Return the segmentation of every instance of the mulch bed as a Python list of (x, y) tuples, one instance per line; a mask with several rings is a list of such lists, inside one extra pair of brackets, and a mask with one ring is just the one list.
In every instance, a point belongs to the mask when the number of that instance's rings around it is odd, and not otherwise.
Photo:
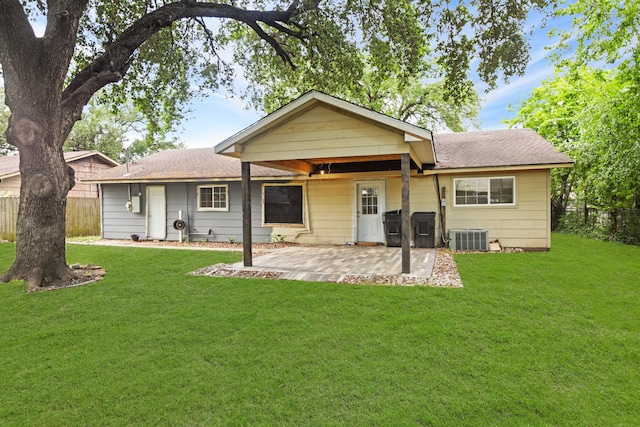
[(432, 286), (441, 287), (463, 287), (455, 261), (450, 250), (441, 248), (437, 248), (436, 251), (436, 256), (432, 274), (429, 280), (429, 284)]
[(106, 271), (104, 268), (90, 264), (84, 266), (77, 264), (75, 264), (70, 266), (76, 276), (76, 277), (63, 281), (56, 281), (49, 285), (41, 286), (34, 291), (48, 291), (85, 285), (101, 280), (106, 275)]

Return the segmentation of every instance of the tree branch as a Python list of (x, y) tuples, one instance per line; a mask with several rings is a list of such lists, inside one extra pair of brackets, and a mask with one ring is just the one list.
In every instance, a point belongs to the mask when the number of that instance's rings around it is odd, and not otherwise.
[(216, 57), (220, 60), (220, 56), (218, 55), (216, 46), (213, 33), (208, 27), (202, 18), (198, 17), (197, 18), (193, 18), (194, 22), (201, 28), (205, 35), (206, 40), (209, 47)]
[[(21, 72), (17, 64), (25, 64), (24, 57), (35, 50), (36, 46), (36, 38), (27, 16), (19, 0), (4, 0), (0, 2), (0, 63), (2, 66), (5, 79), (9, 78), (7, 85), (7, 101), (12, 99), (11, 79), (16, 73)], [(31, 58), (26, 63), (30, 61), (35, 61), (35, 58)]]
[(167, 4), (141, 17), (107, 46), (105, 52), (99, 56), (88, 66), (76, 74), (62, 94), (64, 120), (64, 131), (69, 131), (75, 122), (80, 118), (82, 110), (96, 91), (109, 84), (121, 80), (128, 69), (135, 51), (149, 38), (162, 29), (171, 26), (173, 22), (187, 18), (207, 17), (232, 19), (247, 24), (264, 40), (268, 42), (285, 62), (291, 63), (289, 56), (279, 43), (258, 25), (262, 22), (293, 37), (302, 38), (301, 34), (291, 30), (285, 31), (285, 24), (290, 24), (293, 18), (300, 13), (300, 2), (295, 0), (286, 11), (265, 11), (245, 10), (227, 4), (205, 3), (189, 0)]
[(277, 41), (263, 30), (257, 22), (246, 22), (247, 25), (253, 29), (260, 38), (268, 42), (276, 52), (283, 60), (286, 63), (293, 67), (295, 67), (289, 55), (279, 43), (278, 41)]
[(44, 35), (42, 39), (42, 53), (48, 58), (44, 61), (48, 64), (57, 64), (59, 65), (55, 71), (59, 73), (57, 77), (60, 86), (62, 86), (68, 70), (74, 51), (80, 19), (81, 19), (87, 8), (88, 0), (47, 0), (47, 23)]
[(17, 53), (22, 53), (24, 50), (24, 44), (14, 42), (18, 40), (24, 40), (31, 41), (35, 40), (35, 35), (22, 6), (19, 0), (2, 0), (0, 4), (0, 59), (5, 60), (5, 55), (10, 56)]
[(47, 23), (43, 39), (60, 38), (66, 38), (65, 42), (73, 41), (77, 33), (77, 26), (80, 19), (84, 13), (87, 6), (88, 0), (47, 0)]

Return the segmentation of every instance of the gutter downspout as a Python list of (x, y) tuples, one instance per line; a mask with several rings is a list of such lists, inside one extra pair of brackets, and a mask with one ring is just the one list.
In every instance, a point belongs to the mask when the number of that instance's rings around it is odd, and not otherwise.
[(443, 203), (444, 200), (446, 204), (446, 188), (441, 188), (439, 181), (439, 174), (434, 174), (435, 179), (436, 191), (438, 198), (440, 219), (440, 223), (441, 233), (440, 238), (443, 248), (447, 246), (449, 241), (445, 238), (446, 230), (446, 208)]
[[(443, 202), (443, 200), (446, 204), (446, 188), (441, 188), (439, 181), (439, 175), (434, 173), (435, 181), (436, 191), (438, 199), (440, 219), (440, 230), (441, 228), (440, 240), (443, 247), (447, 247), (449, 240), (445, 237), (446, 233), (446, 207)], [(433, 131), (431, 131), (431, 137), (434, 149), (434, 153), (437, 157), (437, 153), (435, 153), (435, 149), (434, 136)], [(436, 162), (438, 160), (434, 159)]]

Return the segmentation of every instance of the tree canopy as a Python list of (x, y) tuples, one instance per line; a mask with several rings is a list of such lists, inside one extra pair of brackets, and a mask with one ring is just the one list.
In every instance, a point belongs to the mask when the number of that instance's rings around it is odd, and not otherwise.
[(332, 79), (309, 78), (316, 73), (311, 69), (304, 72), (292, 69), (285, 69), (278, 73), (266, 72), (260, 73), (256, 78), (259, 82), (259, 89), (249, 89), (252, 95), (247, 97), (253, 102), (255, 107), (270, 112), (313, 89), (327, 92), (353, 103), (433, 131), (463, 131), (471, 126), (475, 126), (479, 108), (479, 98), (476, 90), (471, 90), (454, 98), (449, 92), (442, 79), (433, 82), (424, 70), (416, 69), (406, 72), (403, 76), (382, 73), (365, 58), (362, 60), (363, 69), (360, 78), (355, 81), (351, 80), (336, 88)]
[(640, 83), (639, 42), (637, 35), (640, 31), (639, 1), (621, 2), (609, 0), (597, 2), (577, 0), (557, 13), (573, 17), (573, 24), (567, 31), (559, 32), (563, 37), (563, 41), (553, 56), (557, 66), (556, 76), (535, 89), (529, 98), (522, 103), (512, 125), (520, 124), (535, 129), (576, 161), (573, 171), (556, 172), (554, 176), (555, 204), (562, 214), (573, 191), (584, 204), (615, 214), (618, 209), (640, 208)]
[[(194, 97), (221, 90), (241, 91), (245, 98), (269, 111), (312, 87), (368, 106), (367, 95), (378, 95), (381, 87), (395, 86), (394, 91), (415, 99), (416, 84), (426, 84), (422, 92), (434, 97), (425, 124), (433, 127), (433, 105), (461, 106), (459, 113), (472, 113), (478, 107), (469, 73), (477, 73), (490, 89), (500, 79), (522, 74), (529, 58), (525, 24), (528, 14), (535, 11), (551, 12), (555, 0), (504, 0), (499, 8), (490, 0), (476, 0), (455, 4), (430, 1), (381, 0), (370, 2), (349, 0), (331, 1), (294, 0), (265, 2), (241, 1), (212, 3), (131, 1), (127, 2), (71, 2), (82, 4), (73, 59), (66, 76), (65, 93), (69, 95), (88, 84), (106, 88), (100, 100), (107, 104), (132, 102), (149, 119), (150, 131), (170, 129), (184, 117), (185, 104)], [(24, 2), (26, 15), (31, 21), (51, 18), (49, 10), (60, 2)], [(450, 129), (460, 130), (459, 120), (438, 114)], [(239, 72), (248, 83), (246, 90), (233, 85)], [(83, 96), (68, 98), (86, 105), (89, 91), (83, 90)], [(279, 12), (262, 22), (258, 19), (269, 9)], [(474, 58), (479, 58), (475, 70), (471, 68)], [(366, 90), (357, 85), (367, 81)], [(276, 79), (284, 88), (275, 88)], [(214, 22), (207, 17), (223, 18)], [(286, 17), (286, 24), (276, 21)], [(261, 96), (273, 93), (267, 100)]]
[(83, 113), (81, 120), (76, 123), (64, 144), (64, 151), (96, 150), (121, 163), (128, 159), (141, 157), (167, 149), (184, 147), (173, 137), (169, 136), (168, 132), (160, 132), (156, 129), (152, 130), (144, 115), (129, 103), (113, 109), (106, 105), (97, 103), (94, 98), (90, 101), (89, 106)]
[(552, 33), (560, 35), (562, 40), (554, 54), (555, 62), (563, 68), (574, 68), (595, 63), (602, 63), (610, 65), (623, 65), (627, 68), (638, 68), (640, 58), (640, 41), (638, 37), (638, 30), (640, 26), (640, 2), (633, 0), (622, 1), (608, 0), (593, 1), (587, 0), (575, 0), (557, 11), (557, 15), (572, 17), (572, 23), (570, 28), (562, 30), (557, 29)]

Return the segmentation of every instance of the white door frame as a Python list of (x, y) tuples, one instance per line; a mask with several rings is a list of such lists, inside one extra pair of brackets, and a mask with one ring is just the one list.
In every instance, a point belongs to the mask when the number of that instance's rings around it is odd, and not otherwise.
[[(145, 214), (146, 222), (146, 237), (150, 239), (159, 240), (164, 240), (166, 237), (166, 187), (163, 185), (150, 185), (146, 187), (146, 210)], [(149, 234), (153, 231), (150, 227), (150, 215), (152, 212), (151, 205), (152, 207), (156, 197), (161, 197), (163, 207), (160, 212), (154, 212), (154, 221), (162, 224), (162, 231), (157, 236)], [(156, 191), (161, 189), (161, 192), (154, 196), (153, 201), (151, 195), (152, 191)], [(156, 215), (160, 215), (156, 221), (155, 217)], [(158, 231), (161, 229), (158, 226)]]
[(383, 220), (383, 214), (386, 208), (386, 180), (382, 179), (374, 179), (370, 180), (362, 180), (354, 181), (354, 197), (353, 212), (354, 216), (353, 239), (356, 243), (358, 240), (358, 233), (359, 211), (360, 196), (359, 187), (365, 185), (374, 185), (379, 187), (380, 191), (378, 198), (378, 214), (380, 218), (381, 236), (381, 242), (384, 242), (385, 237), (382, 220)]

